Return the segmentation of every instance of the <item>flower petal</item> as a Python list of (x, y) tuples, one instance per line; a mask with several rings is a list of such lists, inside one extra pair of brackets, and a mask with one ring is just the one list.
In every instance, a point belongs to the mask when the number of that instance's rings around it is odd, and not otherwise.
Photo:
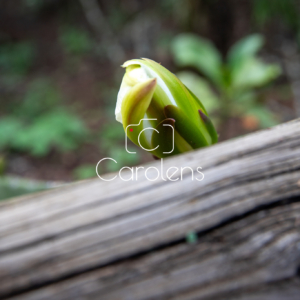
[[(142, 121), (145, 117), (146, 112), (149, 106), (154, 92), (156, 87), (156, 79), (150, 79), (146, 81), (137, 84), (126, 94), (122, 103), (121, 111), (123, 123), (124, 130), (127, 135), (135, 144), (139, 145), (138, 138), (139, 134), (143, 129), (143, 121)], [(135, 125), (134, 128), (129, 128), (133, 131), (128, 130), (128, 126)]]
[(177, 107), (172, 105), (169, 105), (164, 108), (164, 110), (166, 117), (175, 119), (176, 123), (176, 129), (181, 136), (195, 149), (202, 147), (207, 146), (211, 143), (211, 139), (208, 135), (208, 141), (198, 126), (195, 125), (191, 120), (181, 109)]

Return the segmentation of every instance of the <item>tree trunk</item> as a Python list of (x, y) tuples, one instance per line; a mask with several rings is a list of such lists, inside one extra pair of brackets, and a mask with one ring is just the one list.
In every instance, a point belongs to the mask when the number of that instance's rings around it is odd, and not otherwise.
[[(187, 299), (300, 300), (300, 120), (270, 129), (171, 158), (163, 161), (164, 179), (168, 168), (176, 166), (183, 169), (183, 177), (176, 181), (164, 180), (160, 177), (153, 182), (146, 178), (142, 169), (138, 171), (138, 180), (124, 182), (119, 177), (109, 182), (98, 179), (87, 180), (49, 191), (5, 202), (0, 205), (0, 299), (102, 299), (156, 299)], [(157, 171), (152, 168), (147, 171), (147, 177), (151, 179), (157, 176)], [(143, 167), (161, 167), (161, 161), (156, 161)], [(197, 167), (205, 175), (202, 181), (195, 180), (202, 178)], [(106, 179), (111, 178), (116, 174), (109, 174)]]

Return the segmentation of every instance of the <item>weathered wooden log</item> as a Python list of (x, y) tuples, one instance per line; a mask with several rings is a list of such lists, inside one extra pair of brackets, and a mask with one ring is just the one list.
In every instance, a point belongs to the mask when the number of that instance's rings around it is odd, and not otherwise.
[[(164, 160), (164, 170), (176, 166), (183, 169), (183, 178), (176, 181), (164, 180), (160, 177), (154, 181), (147, 180), (141, 169), (137, 180), (124, 181), (119, 178), (108, 182), (97, 179), (80, 182), (46, 192), (27, 196), (2, 203), (0, 207), (0, 298), (27, 299), (131, 299), (194, 299), (293, 300), (300, 299), (300, 120), (229, 141), (207, 148)], [(196, 232), (199, 239), (194, 243), (188, 243), (185, 238), (189, 232)], [(202, 181), (192, 180), (192, 169), (199, 180), (199, 166), (205, 177)], [(151, 179), (157, 176), (157, 170), (150, 168), (146, 176)], [(161, 161), (156, 161), (144, 167), (161, 167)], [(109, 174), (105, 179), (112, 178), (113, 174)]]

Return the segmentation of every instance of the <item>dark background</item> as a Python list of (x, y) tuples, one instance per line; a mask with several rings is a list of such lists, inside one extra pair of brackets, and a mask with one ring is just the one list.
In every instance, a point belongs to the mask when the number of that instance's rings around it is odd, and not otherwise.
[[(118, 161), (118, 165), (108, 164), (98, 172), (114, 171), (125, 165), (134, 165), (151, 160), (151, 156), (141, 150), (136, 157), (128, 156), (124, 149), (124, 134), (122, 126), (115, 121), (114, 111), (117, 94), (124, 71), (120, 66), (124, 61), (134, 58), (147, 57), (159, 62), (173, 72), (183, 76), (197, 88), (199, 79), (204, 86), (200, 91), (200, 99), (203, 91), (210, 94), (201, 98), (207, 107), (220, 133), (220, 140), (224, 140), (293, 119), (299, 115), (297, 102), (300, 86), (299, 48), (300, 34), (300, 2), (292, 0), (108, 0), (0, 0), (0, 166), (2, 198), (46, 187), (47, 182), (63, 182), (95, 176), (95, 166), (100, 159), (107, 156), (112, 157)], [(226, 83), (224, 91), (214, 84), (197, 63), (186, 64), (180, 60), (180, 51), (173, 45), (181, 33), (193, 33), (195, 38), (200, 37), (210, 41), (217, 49), (224, 62), (222, 69)], [(265, 78), (232, 97), (234, 88), (231, 81), (231, 75), (226, 58), (233, 44), (255, 33), (265, 43), (254, 56), (262, 65), (256, 66), (256, 59), (240, 77), (248, 83), (250, 70), (257, 79), (263, 71)], [(201, 45), (193, 50), (201, 59)], [(272, 72), (267, 76), (266, 66), (273, 66)], [(187, 47), (182, 39), (180, 47)]]

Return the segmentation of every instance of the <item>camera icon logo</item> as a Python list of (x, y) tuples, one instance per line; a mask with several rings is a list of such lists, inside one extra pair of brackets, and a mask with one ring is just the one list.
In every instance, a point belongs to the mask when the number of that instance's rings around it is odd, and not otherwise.
[[(152, 119), (144, 118), (146, 119), (141, 119), (139, 123), (137, 124), (130, 124), (126, 127), (125, 134), (125, 148), (128, 153), (132, 154), (136, 154), (136, 152), (132, 152), (128, 150), (128, 140), (127, 135), (128, 129), (131, 133), (134, 129), (132, 127), (140, 125), (142, 121), (154, 121), (158, 119), (156, 119), (150, 118)], [(158, 147), (159, 149), (159, 145), (152, 149), (148, 149), (142, 146), (140, 141), (140, 137), (143, 132), (147, 130), (149, 130), (156, 131), (159, 135), (159, 131), (156, 129), (151, 127), (147, 127), (140, 131), (140, 132), (138, 136), (138, 142), (140, 147), (146, 151), (148, 151), (148, 152), (156, 150)], [(175, 134), (174, 128), (172, 125), (168, 124), (163, 124), (163, 126), (168, 126), (172, 128), (172, 149), (168, 152), (162, 152), (165, 154), (169, 154), (173, 152), (174, 148), (174, 132)]]

